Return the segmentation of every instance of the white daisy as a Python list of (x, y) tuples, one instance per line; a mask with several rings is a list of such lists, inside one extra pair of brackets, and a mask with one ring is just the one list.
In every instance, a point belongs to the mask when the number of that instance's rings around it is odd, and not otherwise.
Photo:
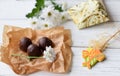
[(47, 61), (52, 62), (56, 59), (56, 53), (55, 53), (53, 48), (50, 46), (45, 48), (47, 49), (44, 51), (44, 54), (43, 59), (44, 57)]
[(44, 8), (41, 13), (40, 15), (40, 19), (41, 18), (47, 21), (51, 22), (55, 25), (59, 25), (61, 22), (60, 18), (61, 20), (61, 15), (59, 11), (58, 10), (54, 10), (54, 8), (51, 4), (50, 6)]
[(54, 27), (54, 24), (52, 22), (44, 20), (38, 20), (36, 25), (32, 25), (32, 28), (35, 29), (48, 29)]
[(63, 11), (65, 12), (61, 12), (61, 16), (62, 14), (61, 18), (62, 22), (67, 22), (65, 21), (71, 20), (71, 18), (68, 13), (67, 11)]
[(45, 6), (39, 14), (38, 20), (36, 17), (37, 21), (34, 19), (35, 21), (32, 22), (32, 28), (35, 29), (42, 29), (51, 28), (59, 25), (65, 22), (66, 22), (66, 21), (71, 19), (68, 13), (67, 12), (67, 5), (68, 4), (64, 3), (60, 5), (62, 7), (63, 11), (64, 12), (59, 12), (59, 11), (55, 9), (54, 5), (49, 1), (46, 1), (45, 4), (46, 8)]
[(65, 12), (67, 9), (67, 3), (65, 2), (63, 3), (62, 4), (62, 8)]

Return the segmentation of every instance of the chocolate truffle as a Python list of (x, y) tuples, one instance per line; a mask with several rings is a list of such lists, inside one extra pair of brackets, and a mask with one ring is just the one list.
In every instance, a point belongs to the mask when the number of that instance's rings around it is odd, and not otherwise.
[(27, 51), (28, 55), (31, 56), (38, 56), (36, 57), (41, 56), (43, 55), (43, 53), (42, 49), (38, 48), (40, 47), (35, 44), (32, 44), (28, 46)]
[(32, 44), (32, 43), (31, 39), (27, 38), (28, 37), (23, 37), (20, 41), (19, 46), (22, 51), (27, 52), (27, 49), (30, 44)]
[(44, 51), (46, 48), (46, 46), (50, 46), (53, 47), (54, 45), (52, 41), (51, 39), (50, 41), (50, 39), (46, 37), (43, 37), (38, 40), (39, 47), (41, 47)]

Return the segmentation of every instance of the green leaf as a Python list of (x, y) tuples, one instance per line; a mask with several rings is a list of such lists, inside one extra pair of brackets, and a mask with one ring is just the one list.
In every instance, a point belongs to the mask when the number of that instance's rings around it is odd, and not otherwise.
[(60, 11), (58, 12), (63, 12), (62, 7), (58, 6), (60, 5), (55, 5), (57, 6), (54, 6), (56, 10)]
[(44, 4), (45, 1), (43, 0), (36, 0), (35, 8), (32, 9), (32, 12), (29, 13), (25, 16), (28, 18), (33, 18), (34, 16), (38, 16), (37, 15), (42, 9), (45, 5)]
[(56, 3), (52, 0), (51, 1), (51, 2), (54, 6), (55, 10), (58, 10), (59, 12), (63, 12), (63, 10), (61, 6)]
[(28, 18), (34, 17), (33, 16), (33, 14), (31, 13), (29, 13), (25, 16)]

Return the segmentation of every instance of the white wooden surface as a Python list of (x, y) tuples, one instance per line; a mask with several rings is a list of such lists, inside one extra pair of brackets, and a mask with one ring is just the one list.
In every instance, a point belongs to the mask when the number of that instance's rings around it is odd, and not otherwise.
[[(107, 48), (105, 52), (104, 52), (107, 58), (104, 62), (99, 63), (94, 67), (90, 70), (84, 67), (82, 67), (82, 63), (83, 61), (81, 55), (82, 50), (86, 48), (87, 47), (90, 40), (95, 39), (102, 33), (105, 33), (112, 34), (117, 30), (120, 28), (120, 0), (104, 0), (104, 4), (105, 3), (110, 16), (111, 17), (111, 21), (107, 23), (101, 24), (97, 26), (81, 30), (78, 30), (74, 23), (70, 21), (62, 25), (63, 26), (68, 29), (71, 29), (73, 45), (72, 46), (72, 50), (74, 55), (73, 57), (73, 61), (72, 65), (71, 72), (67, 74), (54, 74), (46, 72), (39, 72), (29, 75), (30, 76), (120, 76), (120, 39), (114, 40), (110, 43), (109, 47)], [(0, 0), (0, 43), (2, 43), (2, 36), (3, 26), (6, 25), (13, 25), (23, 27), (29, 27), (30, 25), (30, 21), (25, 18), (25, 14), (26, 14), (31, 11), (31, 10), (34, 6), (35, 0)], [(16, 76), (12, 70), (6, 65), (0, 62), (0, 76)], [(69, 3), (69, 6), (71, 6), (86, 0), (58, 0), (58, 2), (64, 2), (64, 1)]]

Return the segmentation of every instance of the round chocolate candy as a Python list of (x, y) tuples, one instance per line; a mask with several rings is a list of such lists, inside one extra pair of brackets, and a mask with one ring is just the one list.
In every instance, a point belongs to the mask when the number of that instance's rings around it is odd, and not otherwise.
[(38, 48), (40, 47), (35, 44), (32, 44), (28, 46), (27, 51), (28, 55), (31, 56), (38, 56), (36, 57), (41, 56), (43, 55), (43, 53), (42, 49)]
[(27, 49), (30, 44), (32, 44), (32, 43), (31, 39), (27, 38), (28, 37), (23, 37), (20, 41), (19, 46), (22, 51), (27, 52)]
[(53, 47), (54, 45), (52, 41), (51, 39), (50, 41), (50, 39), (46, 37), (43, 37), (38, 40), (39, 47), (41, 47), (44, 51), (46, 48), (46, 46), (50, 46)]

